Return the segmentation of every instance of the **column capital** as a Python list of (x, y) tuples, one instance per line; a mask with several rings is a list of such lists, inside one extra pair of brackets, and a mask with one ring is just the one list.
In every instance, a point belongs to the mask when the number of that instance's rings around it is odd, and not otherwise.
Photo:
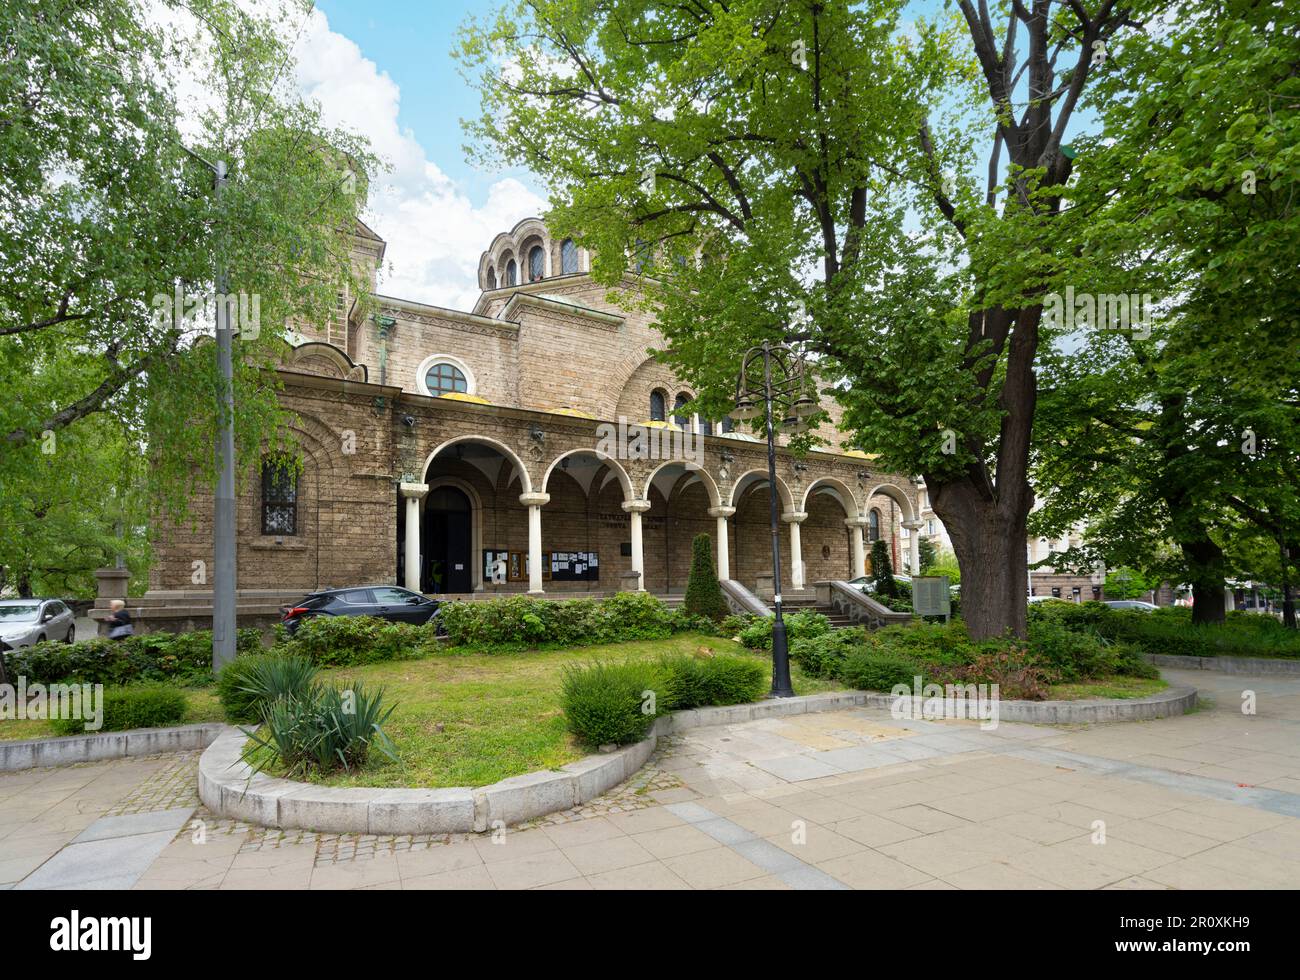
[(807, 512), (793, 511), (786, 511), (781, 516), (781, 520), (790, 524), (798, 524), (803, 522), (808, 516)]
[(869, 517), (859, 515), (852, 517), (846, 518), (844, 522), (845, 526), (852, 528), (859, 528), (866, 527), (869, 523)]
[(923, 526), (923, 522), (918, 520), (918, 521), (902, 521), (902, 527), (912, 531), (919, 531)]
[(734, 516), (737, 508), (729, 506), (710, 507), (707, 512), (709, 517), (720, 518), (728, 518)]
[(527, 507), (535, 507), (545, 506), (550, 501), (550, 495), (546, 493), (536, 492), (528, 492), (520, 495), (519, 500), (520, 504)]
[(649, 511), (652, 505), (650, 501), (646, 499), (635, 499), (631, 500), (626, 500), (621, 503), (622, 510), (627, 513), (644, 513)]
[(429, 493), (429, 485), (420, 483), (408, 483), (402, 482), (399, 486), (403, 498), (421, 500)]

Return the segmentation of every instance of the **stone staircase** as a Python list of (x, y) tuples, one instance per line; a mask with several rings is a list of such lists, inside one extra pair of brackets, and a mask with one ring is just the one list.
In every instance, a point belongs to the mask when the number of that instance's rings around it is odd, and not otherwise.
[(783, 615), (790, 615), (800, 612), (811, 611), (819, 613), (827, 618), (830, 622), (832, 629), (842, 629), (852, 627), (856, 625), (849, 617), (832, 606), (819, 604), (815, 593), (783, 595)]

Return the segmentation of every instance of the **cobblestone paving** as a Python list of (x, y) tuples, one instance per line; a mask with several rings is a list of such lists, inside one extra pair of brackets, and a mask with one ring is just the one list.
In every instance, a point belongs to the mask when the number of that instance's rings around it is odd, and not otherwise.
[(151, 757), (165, 761), (163, 765), (119, 802), (108, 810), (106, 815), (113, 816), (198, 806), (197, 777), (199, 750)]

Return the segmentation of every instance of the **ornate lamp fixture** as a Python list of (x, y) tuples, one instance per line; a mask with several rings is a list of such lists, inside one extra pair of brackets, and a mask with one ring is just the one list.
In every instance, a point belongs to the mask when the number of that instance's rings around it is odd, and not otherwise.
[(770, 696), (776, 698), (792, 697), (787, 638), (782, 609), (779, 533), (779, 504), (776, 486), (776, 438), (778, 417), (781, 430), (789, 434), (797, 434), (808, 430), (807, 419), (819, 410), (815, 382), (803, 356), (789, 346), (765, 342), (745, 354), (737, 384), (735, 409), (730, 413), (733, 418), (743, 420), (764, 418), (768, 457), (770, 526), (772, 541), (775, 622), (773, 628), (773, 678)]

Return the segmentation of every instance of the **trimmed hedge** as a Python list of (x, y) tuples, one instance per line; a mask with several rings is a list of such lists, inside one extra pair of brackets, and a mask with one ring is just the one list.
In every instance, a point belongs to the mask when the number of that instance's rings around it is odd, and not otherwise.
[(728, 610), (717, 576), (712, 554), (711, 539), (707, 533), (701, 533), (693, 539), (693, 558), (682, 608), (691, 615), (702, 616), (714, 620), (720, 620), (727, 616)]
[(433, 623), (418, 625), (391, 622), (377, 617), (363, 616), (316, 616), (304, 620), (292, 638), (278, 644), (276, 649), (286, 653), (300, 655), (320, 666), (355, 666), (400, 659), (411, 659), (425, 656), (436, 644), (436, 627)]
[(580, 598), (555, 602), (526, 596), (514, 596), (494, 600), (453, 602), (442, 605), (439, 617), (452, 645), (487, 650), (511, 651), (558, 646), (584, 646), (604, 643), (667, 638), (675, 632), (703, 629), (706, 623), (700, 618), (669, 610), (656, 596), (641, 592), (623, 592), (603, 599)]
[(766, 665), (754, 658), (724, 655), (700, 657), (683, 655), (661, 658), (659, 664), (662, 675), (663, 706), (671, 710), (752, 702), (761, 699), (769, 688)]
[(645, 738), (654, 720), (664, 707), (654, 695), (660, 686), (661, 676), (653, 663), (638, 661), (613, 664), (597, 661), (585, 666), (570, 665), (563, 669), (561, 681), (561, 703), (569, 730), (590, 746), (635, 743)]
[[(162, 683), (145, 683), (103, 689), (103, 724), (99, 731), (121, 731), (142, 728), (153, 728), (182, 723), (188, 710), (188, 703), (184, 693), (174, 686)], [(88, 734), (85, 719), (58, 718), (50, 720), (50, 724), (57, 735)]]
[[(110, 685), (145, 680), (178, 680), (203, 682), (211, 679), (212, 631), (196, 631), (189, 633), (175, 634), (162, 632), (138, 635), (117, 641), (99, 638), (72, 644), (48, 642), (4, 653), (11, 677), (26, 676), (28, 683), (51, 683), (65, 680)], [(260, 632), (256, 629), (239, 629), (236, 636), (237, 653), (247, 653), (262, 650)]]

